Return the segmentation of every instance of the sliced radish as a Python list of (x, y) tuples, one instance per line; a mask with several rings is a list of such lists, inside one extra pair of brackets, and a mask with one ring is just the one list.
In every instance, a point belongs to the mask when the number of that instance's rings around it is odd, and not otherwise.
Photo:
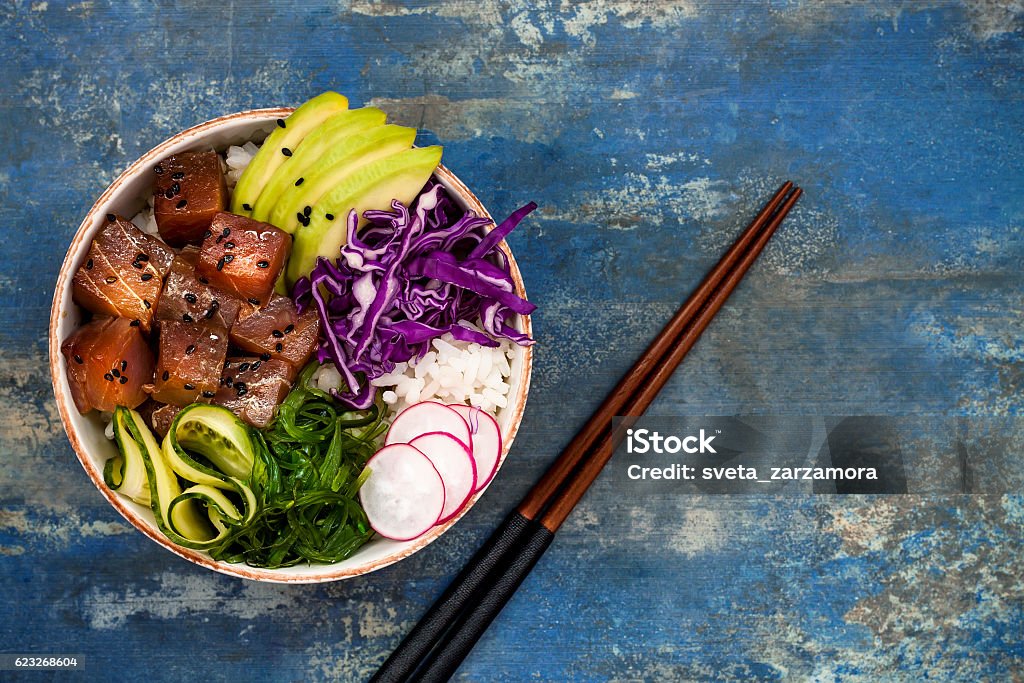
[(382, 536), (395, 540), (405, 541), (417, 538), (436, 524), (445, 506), (444, 484), (438, 471), (427, 457), (417, 449), (406, 444), (395, 444), (383, 448), (370, 458), (366, 466), (371, 473), (361, 487), (359, 493), (361, 503), (371, 527)]
[(462, 509), (474, 491), (477, 477), (476, 465), (471, 453), (465, 444), (446, 432), (433, 432), (416, 437), (409, 444), (424, 454), (432, 463), (440, 475), (444, 485), (445, 495), (445, 505), (437, 524), (446, 523)]
[(387, 434), (385, 441), (385, 445), (404, 443), (408, 443), (417, 437), (427, 433), (438, 432), (449, 433), (472, 450), (472, 440), (468, 424), (459, 413), (444, 405), (434, 402), (422, 402), (404, 409), (394, 420)]
[(447, 407), (458, 413), (466, 422), (470, 429), (471, 437), (471, 451), (477, 467), (477, 480), (474, 493), (484, 488), (493, 478), (497, 471), (503, 447), (500, 429), (495, 419), (488, 413), (478, 408), (460, 404), (454, 404)]

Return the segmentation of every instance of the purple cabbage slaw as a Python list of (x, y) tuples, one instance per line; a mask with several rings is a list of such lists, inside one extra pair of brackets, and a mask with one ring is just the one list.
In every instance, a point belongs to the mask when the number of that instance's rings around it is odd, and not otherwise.
[[(359, 220), (355, 210), (348, 217), (348, 241), (336, 262), (320, 257), (310, 275), (296, 282), (292, 294), (300, 312), (315, 304), (321, 323), (321, 338), (317, 353), (318, 362), (333, 361), (348, 387), (331, 394), (356, 409), (366, 409), (374, 402), (376, 390), (368, 381), (394, 370), (396, 363), (421, 357), (429, 351), (431, 340), (450, 332), (455, 339), (491, 347), (498, 346), (497, 338), (505, 338), (525, 347), (534, 341), (505, 322), (511, 314), (530, 314), (536, 307), (516, 294), (506, 255), (496, 247), (537, 205), (531, 201), (489, 232), (484, 230), (492, 221), (469, 211), (461, 213), (441, 185), (430, 183), (419, 196), (413, 212), (395, 199), (391, 210), (364, 211), (365, 227), (357, 232)], [(465, 324), (478, 322), (484, 333)]]

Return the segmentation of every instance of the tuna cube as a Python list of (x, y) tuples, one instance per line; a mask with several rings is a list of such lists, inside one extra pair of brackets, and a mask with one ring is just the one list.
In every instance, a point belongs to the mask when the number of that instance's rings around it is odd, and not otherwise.
[(227, 353), (228, 337), (224, 328), (203, 324), (168, 321), (163, 321), (160, 326), (159, 352), (153, 385), (147, 389), (156, 401), (182, 406), (197, 402), (209, 403), (216, 393)]
[(196, 276), (195, 267), (199, 257), (198, 247), (185, 247), (175, 258), (170, 268), (157, 310), (157, 319), (161, 321), (168, 320), (187, 322), (207, 322), (215, 326), (230, 329), (238, 316), (243, 303), (235, 297), (212, 287)]
[(154, 213), (160, 234), (167, 243), (177, 247), (200, 242), (216, 213), (226, 208), (228, 196), (219, 156), (215, 151), (176, 154), (165, 159), (153, 167), (156, 178), (154, 194)]
[(202, 244), (200, 258), (196, 268), (196, 275), (207, 278), (213, 286), (233, 294), (255, 306), (266, 305), (287, 258), (291, 245), (291, 236), (271, 225), (223, 212), (216, 215)]
[(149, 399), (137, 409), (138, 411), (157, 436), (162, 439), (167, 433), (177, 413), (181, 411), (182, 407), (171, 404), (165, 404)]
[(91, 244), (85, 263), (76, 272), (73, 279), (73, 301), (94, 313), (137, 320), (143, 331), (149, 332), (164, 281), (174, 256), (174, 251), (155, 238), (144, 233), (123, 217), (108, 214), (106, 223)]
[(134, 408), (142, 404), (146, 397), (143, 386), (152, 380), (154, 368), (153, 355), (139, 327), (125, 318), (103, 318), (94, 320), (76, 330), (61, 346), (68, 370), (67, 374), (72, 397), (79, 411), (83, 414), (94, 408), (103, 411), (113, 411), (118, 405)]
[(231, 358), (224, 366), (220, 388), (213, 399), (213, 403), (227, 408), (248, 424), (261, 428), (267, 426), (275, 415), (277, 408), (290, 391), (292, 371), (290, 364), (274, 359), (264, 361), (259, 358), (251, 358)]
[(300, 316), (293, 302), (288, 297), (273, 295), (271, 302), (235, 323), (230, 332), (230, 341), (236, 346), (248, 352), (285, 361), (298, 371), (308, 362), (318, 343), (319, 323), (318, 315), (312, 307)]

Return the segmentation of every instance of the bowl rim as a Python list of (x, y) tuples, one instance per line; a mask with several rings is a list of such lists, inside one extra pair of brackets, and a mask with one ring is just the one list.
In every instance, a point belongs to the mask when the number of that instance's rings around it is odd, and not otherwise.
[[(295, 110), (291, 106), (244, 110), (210, 119), (173, 135), (143, 154), (125, 169), (101, 194), (91, 206), (77, 229), (65, 255), (56, 283), (51, 308), (48, 334), (50, 371), (54, 394), (62, 424), (77, 458), (92, 482), (112, 507), (134, 527), (152, 540), (178, 556), (200, 566), (223, 574), (251, 580), (276, 583), (322, 583), (360, 576), (389, 566), (421, 550), (445, 533), (475, 505), (491, 484), (475, 493), (459, 514), (442, 525), (436, 526), (407, 546), (395, 550), (382, 558), (354, 567), (339, 569), (331, 565), (313, 565), (325, 568), (322, 572), (298, 575), (283, 573), (278, 569), (260, 569), (242, 563), (234, 564), (217, 561), (204, 552), (178, 546), (143, 519), (103, 482), (102, 473), (94, 464), (71, 419), (73, 404), (70, 399), (58, 334), (63, 310), (62, 303), (66, 297), (71, 307), (70, 292), (75, 260), (84, 248), (83, 243), (92, 239), (91, 231), (98, 214), (129, 180), (167, 154), (170, 148), (194, 138), (198, 138), (226, 124), (246, 120), (267, 122), (288, 116)], [(503, 466), (522, 421), (532, 377), (533, 346), (523, 347), (522, 377), (513, 406), (513, 415), (503, 436), (503, 447), (497, 470)], [(439, 164), (433, 175), (458, 193), (469, 209), (494, 221), (476, 195), (451, 171)], [(499, 246), (508, 259), (511, 275), (518, 295), (526, 299), (525, 287), (519, 267), (507, 243), (503, 239)], [(532, 337), (532, 323), (529, 315), (520, 315), (523, 332)]]

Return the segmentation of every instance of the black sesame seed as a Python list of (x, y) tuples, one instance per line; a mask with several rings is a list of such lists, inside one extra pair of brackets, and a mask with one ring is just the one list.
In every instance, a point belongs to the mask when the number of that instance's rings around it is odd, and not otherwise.
[(150, 309), (152, 305), (148, 300), (144, 299), (143, 302), (144, 305), (146, 309)]
[(233, 261), (234, 257), (232, 254), (226, 254), (222, 257), (225, 263), (229, 263)]
[(104, 379), (107, 381), (113, 381), (114, 377), (113, 376), (110, 372), (108, 372), (104, 374)]
[(257, 371), (260, 366), (262, 362), (262, 361), (258, 360), (256, 361), (252, 361), (250, 369), (253, 371)]
[(334, 215), (330, 213), (326, 213), (328, 214), (325, 214), (325, 218), (329, 221), (333, 221), (334, 219)]
[(303, 210), (303, 215), (307, 217), (310, 216), (311, 212), (311, 206), (305, 206)]
[(229, 376), (223, 378), (223, 382), (226, 387), (232, 387), (233, 383), (233, 377)]
[(173, 183), (171, 187), (171, 189), (172, 193), (176, 195), (180, 192), (180, 185), (177, 183)]
[(145, 282), (145, 281), (149, 281), (154, 276), (150, 273), (143, 273), (140, 277), (141, 280)]
[(247, 203), (243, 203), (242, 208), (247, 211), (251, 211), (252, 210), (252, 206), (251, 205)]
[(186, 348), (185, 353), (186, 355), (190, 355), (195, 352), (195, 347), (194, 345), (190, 345)]
[(122, 385), (127, 383), (128, 382), (128, 378), (125, 376), (121, 376), (119, 379), (119, 383), (122, 384)]
[(172, 199), (176, 195), (170, 190), (172, 189), (168, 189), (164, 194), (164, 197), (169, 200)]
[(247, 386), (243, 383), (236, 383), (237, 396), (241, 397), (247, 394)]
[(291, 157), (292, 155), (292, 151), (288, 148), (282, 148), (282, 154), (287, 157)]
[(275, 351), (280, 353), (283, 349), (283, 344), (279, 342), (275, 345)]
[(126, 360), (122, 360), (120, 365), (120, 369), (123, 373), (126, 369), (128, 364)]
[(263, 361), (268, 361), (271, 359), (271, 355), (268, 353), (265, 353), (261, 354), (260, 359)]
[(235, 246), (235, 242), (229, 241), (224, 244), (225, 249), (234, 249), (236, 245)]
[(182, 315), (182, 320), (187, 323), (192, 323), (194, 320), (190, 314), (186, 313)]
[(191, 293), (187, 293), (185, 294), (184, 295), (184, 299), (190, 303), (194, 305), (197, 301), (197, 296)]
[(298, 221), (301, 223), (305, 218), (304, 214), (300, 212), (297, 212), (296, 216)]
[(154, 172), (159, 175), (163, 173), (164, 171), (162, 165), (158, 164), (154, 167)]
[(117, 281), (117, 277), (113, 276), (107, 276), (109, 277), (105, 278), (105, 282), (108, 284), (112, 284)]
[(210, 238), (212, 235), (212, 231), (208, 230), (204, 232), (204, 239)]
[(131, 321), (130, 326), (133, 327), (139, 327), (141, 323), (140, 319), (135, 319)]
[(115, 214), (111, 213), (107, 213), (109, 214), (106, 214), (106, 219), (110, 222), (116, 222), (116, 218)]
[(133, 268), (141, 270), (145, 267), (142, 263), (136, 262), (134, 262), (131, 264)]
[(83, 359), (80, 355), (76, 354), (73, 357), (74, 361), (79, 364), (84, 364), (84, 360)]
[(293, 324), (290, 324), (286, 326), (285, 331), (284, 329), (285, 334), (289, 334), (295, 330), (293, 329), (295, 329)]
[(90, 270), (94, 267), (94, 262), (92, 258), (89, 258), (86, 264), (86, 270)]
[(112, 376), (116, 378), (116, 377), (120, 377), (121, 375), (120, 371), (116, 368), (115, 368), (111, 370), (111, 372)]
[(260, 300), (255, 298), (251, 298), (247, 299), (248, 302), (249, 303), (256, 306), (260, 305)]
[(195, 385), (194, 385), (190, 383), (184, 383), (183, 388), (187, 391), (191, 391), (195, 389)]
[(212, 398), (215, 396), (215, 392), (211, 391), (204, 390), (201, 395), (206, 398)]
[(135, 261), (142, 262), (148, 262), (150, 258), (148, 254), (142, 253), (140, 253), (135, 256)]
[(279, 330), (276, 329), (272, 331), (272, 336), (279, 339), (284, 337), (284, 333), (283, 333)]
[(295, 182), (295, 186), (301, 186), (304, 181), (304, 178), (300, 177)]
[(238, 370), (240, 372), (244, 372), (250, 369), (250, 363), (248, 362), (244, 362), (239, 365)]
[(187, 200), (185, 199), (181, 199), (176, 206), (177, 209), (181, 209), (186, 207), (187, 205)]
[(261, 260), (257, 262), (257, 267), (263, 269), (269, 268), (270, 263), (266, 260)]
[(169, 378), (169, 373), (168, 371), (164, 371), (162, 375), (162, 379), (163, 381), (167, 381)]
[(218, 271), (222, 271), (226, 262), (224, 256), (217, 261), (216, 268)]
[(229, 227), (225, 227), (222, 232), (221, 235), (222, 237), (226, 237), (230, 235), (231, 231)]
[(176, 180), (180, 180), (184, 178), (185, 176), (184, 172), (179, 172), (172, 173), (172, 179)]
[(198, 279), (202, 284), (207, 285), (209, 284), (209, 280), (205, 277), (200, 276)]
[(281, 128), (285, 128), (286, 124), (284, 120), (279, 118), (278, 120), (277, 118), (277, 125)]
[(209, 306), (210, 310), (212, 310), (216, 311), (220, 306), (219, 302), (217, 299), (213, 299), (210, 304)]

